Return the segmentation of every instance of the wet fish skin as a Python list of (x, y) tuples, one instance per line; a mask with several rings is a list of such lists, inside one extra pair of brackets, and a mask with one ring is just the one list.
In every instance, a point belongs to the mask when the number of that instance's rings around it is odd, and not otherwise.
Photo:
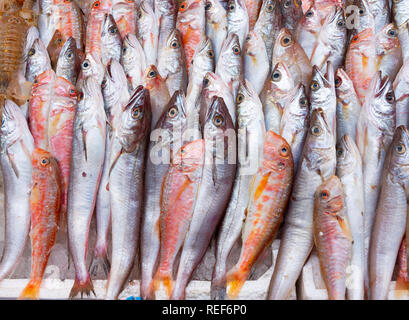
[(308, 124), (310, 116), (310, 105), (303, 85), (300, 84), (292, 90), (291, 95), (285, 106), (281, 120), (279, 133), (290, 145), (294, 163), (294, 175), (295, 175), (304, 144), (307, 132)]
[(178, 12), (177, 3), (175, 0), (154, 0), (154, 5), (155, 13), (157, 13), (159, 21), (159, 30), (158, 53), (158, 57), (160, 56), (162, 48), (164, 48), (168, 38), (170, 34), (176, 27), (176, 17)]
[[(372, 81), (358, 120), (356, 140), (358, 148), (361, 154), (363, 167), (365, 214), (364, 220), (365, 248), (366, 261), (368, 261), (368, 252), (370, 244), (371, 234), (376, 213), (376, 209), (380, 188), (382, 170), (384, 163), (387, 151), (392, 140), (394, 131), (396, 126), (396, 107), (392, 84), (388, 76), (382, 77), (381, 73), (377, 72)], [(366, 287), (368, 287), (368, 279), (366, 278)], [(367, 277), (368, 265), (365, 272)]]
[(235, 149), (232, 145), (232, 139), (235, 139), (234, 128), (229, 112), (222, 98), (218, 97), (214, 97), (211, 105), (207, 113), (207, 119), (203, 126), (203, 134), (205, 146), (205, 161), (200, 185), (197, 196), (195, 207), (186, 237), (183, 246), (172, 299), (185, 299), (185, 289), (195, 269), (202, 259), (209, 245), (216, 228), (223, 216), (229, 200), (236, 170), (236, 163), (235, 159), (231, 159), (231, 154), (235, 154)]
[(271, 64), (274, 44), (276, 38), (279, 32), (282, 27), (282, 17), (280, 11), (279, 1), (275, 0), (264, 0), (262, 4), (258, 18), (254, 26), (254, 30), (258, 32), (263, 39), (265, 44), (268, 58), (269, 64)]
[(376, 210), (376, 216), (371, 237), (369, 256), (369, 273), (370, 285), (369, 298), (372, 300), (386, 300), (389, 292), (389, 286), (401, 242), (406, 230), (408, 173), (407, 166), (408, 166), (409, 134), (405, 126), (399, 126), (396, 130), (386, 158), (382, 175), (382, 185)]
[(29, 203), (32, 174), (31, 154), (34, 149), (34, 141), (27, 125), (26, 119), (18, 106), (10, 100), (6, 100), (3, 112), (3, 122), (0, 128), (0, 144), (1, 148), (0, 159), (0, 163), (2, 174), (4, 181), (4, 197), (5, 226), (4, 247), (2, 257), (0, 263), (0, 279), (7, 277), (19, 260), (23, 252), (29, 232), (30, 226), (30, 207)]
[(205, 28), (207, 37), (210, 38), (214, 52), (214, 61), (217, 62), (220, 55), (221, 50), (224, 39), (227, 37), (227, 12), (221, 3), (217, 0), (208, 0), (205, 4), (205, 8), (206, 26)]
[(362, 161), (359, 151), (352, 137), (345, 133), (341, 138), (337, 145), (337, 163), (336, 174), (339, 178), (344, 191), (344, 198), (346, 213), (350, 226), (351, 235), (353, 239), (350, 264), (351, 268), (350, 281), (346, 289), (347, 300), (364, 300), (364, 278), (365, 264), (364, 241), (364, 195), (363, 190)]
[(159, 21), (158, 17), (155, 13), (153, 8), (148, 1), (143, 1), (139, 7), (137, 25), (137, 37), (144, 50), (146, 57), (146, 65), (157, 65), (157, 58), (159, 35)]
[(157, 68), (161, 76), (165, 79), (170, 95), (173, 95), (175, 91), (181, 90), (184, 92), (186, 92), (188, 81), (188, 77), (186, 67), (186, 60), (184, 50), (182, 45), (182, 41), (181, 34), (178, 29), (174, 29), (170, 34), (167, 40), (166, 45), (159, 53), (158, 62)]
[(396, 24), (399, 29), (401, 25), (406, 24), (406, 23), (409, 18), (409, 9), (405, 0), (394, 0), (396, 1), (392, 1), (392, 12), (394, 21)]
[[(198, 189), (202, 175), (204, 156), (204, 139), (197, 139), (186, 144), (180, 149), (177, 155), (173, 158), (167, 173), (164, 178), (162, 186), (162, 191), (160, 204), (161, 210), (159, 222), (160, 232), (160, 250), (159, 261), (156, 273), (153, 279), (155, 293), (159, 288), (162, 283), (166, 290), (168, 297), (171, 297), (174, 287), (173, 272), (174, 264), (177, 254), (181, 249), (189, 227), (197, 197)], [(182, 200), (184, 205), (181, 205)]]
[(294, 33), (296, 40), (300, 45), (309, 59), (311, 58), (315, 45), (318, 40), (321, 28), (321, 17), (320, 13), (315, 5), (312, 5), (301, 18)]
[(243, 74), (244, 78), (250, 81), (253, 85), (257, 93), (259, 94), (263, 88), (264, 84), (269, 72), (269, 68), (266, 68), (269, 64), (268, 56), (264, 42), (261, 36), (254, 30), (249, 32), (244, 43), (243, 52)]
[(262, 0), (246, 0), (245, 2), (249, 19), (249, 31), (252, 31), (258, 18), (260, 9), (262, 4)]
[(120, 34), (122, 39), (129, 33), (135, 34), (137, 30), (137, 6), (136, 2), (127, 0), (123, 1), (117, 1), (113, 0), (111, 12), (116, 23)]
[(343, 187), (338, 177), (334, 175), (322, 183), (316, 192), (314, 210), (314, 241), (317, 248), (322, 274), (327, 288), (328, 294), (330, 300), (345, 300), (347, 271), (351, 254), (352, 244), (352, 238), (348, 219), (346, 213), (346, 209), (344, 197)]
[(376, 32), (380, 31), (383, 27), (391, 22), (391, 11), (389, 7), (389, 1), (387, 0), (380, 0), (382, 1), (374, 0), (367, 0), (369, 8), (373, 15), (374, 16), (375, 28), (374, 32)]
[(104, 104), (100, 86), (93, 77), (89, 77), (84, 80), (80, 89), (83, 93), (83, 99), (79, 102), (74, 127), (74, 133), (72, 147), (71, 167), (68, 197), (68, 235), (69, 247), (75, 269), (75, 281), (70, 293), (70, 298), (74, 297), (79, 293), (88, 295), (94, 290), (86, 264), (89, 228), (96, 201), (99, 183), (101, 178), (104, 160), (105, 151), (106, 125), (107, 120), (104, 109)]
[(297, 26), (297, 25), (303, 14), (302, 8), (302, 4), (300, 0), (285, 0), (281, 2), (280, 6), (281, 12), (283, 19), (283, 26), (289, 30), (293, 35), (295, 31)]
[(102, 63), (99, 57), (91, 53), (92, 54), (87, 54), (81, 64), (81, 69), (78, 76), (76, 84), (77, 88), (81, 88), (82, 84), (85, 80), (86, 78), (91, 77), (99, 84), (101, 84), (103, 80), (105, 67)]
[(129, 86), (131, 91), (135, 90), (137, 86), (142, 85), (144, 73), (147, 67), (147, 61), (145, 53), (141, 45), (136, 36), (132, 34), (129, 34), (124, 37), (123, 44), (122, 53), (120, 61), (123, 67), (128, 79), (130, 84)]
[(407, 21), (406, 19), (406, 22), (399, 26), (398, 27), (398, 34), (399, 42), (401, 47), (401, 51), (403, 59), (403, 61), (406, 61), (408, 57), (409, 47), (409, 17)]
[[(185, 99), (182, 91), (176, 91), (165, 107), (154, 129), (151, 134), (151, 140), (149, 143), (148, 154), (146, 162), (145, 179), (145, 200), (144, 211), (142, 215), (141, 246), (141, 296), (145, 299), (154, 299), (154, 288), (152, 280), (154, 275), (156, 264), (159, 256), (160, 242), (160, 232), (159, 228), (160, 210), (160, 199), (163, 180), (168, 170), (174, 152), (178, 151), (182, 143), (182, 137), (187, 125)], [(163, 151), (161, 161), (155, 161), (159, 151)]]
[(282, 237), (276, 263), (268, 292), (267, 299), (276, 300), (287, 299), (313, 246), (313, 222), (314, 200), (315, 191), (326, 179), (335, 174), (336, 161), (335, 148), (335, 141), (329, 124), (329, 120), (322, 109), (315, 109), (312, 112), (309, 128), (303, 150), (302, 156), (299, 162), (297, 173), (295, 178), (283, 229)]
[(41, 40), (38, 37), (34, 42), (31, 48), (28, 53), (27, 58), (25, 74), (27, 81), (34, 82), (35, 77), (47, 70), (51, 69), (51, 62), (46, 49)]
[(243, 47), (244, 41), (249, 31), (249, 18), (245, 0), (229, 0), (227, 7), (227, 24), (228, 36), (232, 34), (236, 34), (238, 38), (241, 48)]
[(81, 66), (79, 53), (76, 46), (74, 38), (70, 37), (66, 41), (61, 51), (57, 62), (56, 69), (56, 75), (62, 77), (66, 79), (70, 82), (75, 85), (77, 80), (78, 75), (80, 71)]
[(58, 166), (56, 159), (48, 152), (37, 147), (32, 154), (32, 187), (30, 195), (31, 229), (30, 234), (32, 250), (32, 258), (30, 279), (29, 282), (20, 295), (18, 299), (39, 299), (39, 292), (41, 283), (51, 250), (55, 243), (56, 236), (58, 225), (61, 201), (61, 191), (60, 178)]
[(253, 179), (250, 189), (250, 196), (249, 203), (246, 209), (246, 217), (242, 231), (242, 243), (240, 256), (238, 262), (227, 274), (227, 296), (230, 298), (236, 298), (249, 275), (256, 261), (277, 236), (290, 195), (293, 181), (294, 167), (294, 162), (289, 144), (279, 135), (271, 131), (267, 131), (264, 146), (262, 163)]
[(122, 39), (117, 25), (112, 15), (106, 13), (104, 21), (102, 25), (101, 34), (101, 60), (104, 65), (108, 63), (110, 59), (115, 59), (118, 61), (120, 61), (122, 49)]
[(397, 75), (394, 81), (393, 86), (396, 99), (396, 126), (404, 125), (409, 126), (409, 98), (407, 94), (409, 87), (409, 60), (406, 60)]
[[(113, 139), (110, 157), (109, 191), (110, 195), (112, 212), (112, 259), (105, 298), (107, 300), (117, 299), (124, 286), (133, 266), (138, 247), (139, 230), (143, 195), (143, 179), (147, 141), (150, 130), (151, 119), (149, 91), (142, 86), (138, 86), (134, 92), (128, 104), (123, 108), (119, 127)], [(124, 188), (136, 192), (123, 192)]]
[(228, 34), (227, 38), (224, 40), (221, 52), (219, 59), (216, 64), (215, 73), (222, 78), (224, 82), (229, 88), (231, 92), (234, 100), (236, 97), (240, 81), (243, 77), (243, 65), (242, 52), (238, 36), (235, 34)]
[(361, 105), (358, 97), (356, 93), (352, 82), (345, 71), (341, 68), (336, 70), (335, 81), (335, 86), (337, 102), (336, 111), (336, 121), (337, 135), (338, 141), (345, 133), (355, 141), (356, 133), (356, 129), (357, 123), (361, 109)]
[(283, 111), (288, 100), (291, 96), (291, 92), (297, 84), (295, 82), (288, 68), (285, 63), (277, 63), (273, 68), (268, 78), (267, 78), (262, 91), (260, 94), (260, 99), (262, 103), (265, 117), (265, 122), (266, 130), (272, 130), (277, 133), (279, 132)]
[[(212, 276), (211, 291), (211, 299), (225, 299), (226, 292), (226, 286), (227, 260), (234, 245), (240, 236), (245, 216), (245, 210), (248, 204), (249, 198), (249, 191), (253, 175), (257, 172), (262, 157), (265, 135), (264, 116), (261, 103), (250, 83), (245, 81), (240, 84), (238, 92), (237, 106), (237, 148), (238, 152), (236, 176), (234, 183), (230, 200), (218, 234), (216, 248), (216, 262)], [(246, 158), (246, 153), (253, 155), (249, 158)]]

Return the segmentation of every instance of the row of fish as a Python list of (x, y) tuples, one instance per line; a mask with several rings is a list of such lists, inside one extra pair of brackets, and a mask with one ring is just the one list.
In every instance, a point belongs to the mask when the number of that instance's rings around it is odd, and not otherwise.
[[(237, 298), (246, 280), (266, 255), (274, 238), (281, 238), (267, 299), (287, 299), (315, 244), (330, 299), (386, 299), (397, 259), (399, 269), (398, 285), (407, 288), (406, 187), (409, 64), (405, 52), (409, 39), (407, 0), (382, 1), (364, 0), (349, 3), (339, 0), (298, 1), (188, 0), (178, 4), (171, 0), (117, 1), (27, 0), (22, 4), (10, 0), (0, 18), (12, 35), (0, 34), (1, 167), (5, 186), (6, 242), (0, 266), (0, 280), (8, 276), (19, 261), (30, 231), (32, 254), (31, 278), (20, 298), (37, 298), (47, 262), (58, 232), (64, 232), (75, 271), (75, 281), (69, 297), (95, 292), (91, 278), (101, 266), (108, 278), (105, 299), (118, 299), (137, 259), (141, 270), (141, 297), (154, 300), (163, 287), (169, 299), (184, 299), (186, 288), (212, 241), (216, 239), (215, 261), (210, 294), (212, 299)], [(90, 267), (87, 263), (90, 224), (95, 212), (97, 238)], [(239, 260), (229, 269), (232, 249), (238, 242), (240, 249)]]

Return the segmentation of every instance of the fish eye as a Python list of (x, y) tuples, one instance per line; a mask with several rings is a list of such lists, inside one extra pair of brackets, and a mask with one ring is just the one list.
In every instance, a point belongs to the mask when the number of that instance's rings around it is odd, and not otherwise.
[(122, 52), (124, 55), (127, 51), (127, 47), (123, 47)]
[(399, 154), (403, 154), (406, 150), (405, 146), (402, 144), (398, 144), (395, 148), (396, 152)]
[(62, 42), (62, 38), (59, 38), (56, 40), (57, 44), (61, 44)]
[(299, 104), (303, 107), (305, 107), (307, 104), (308, 103), (307, 98), (303, 97), (301, 99), (300, 97)]
[(335, 80), (335, 87), (338, 88), (340, 87), (342, 83), (342, 79), (340, 77), (336, 77)]
[[(208, 57), (213, 58), (214, 56), (214, 51), (213, 50), (209, 50), (207, 53)], [(193, 63), (193, 60), (192, 61)]]
[(365, 11), (363, 11), (365, 10), (361, 8), (360, 10), (359, 8), (359, 14), (362, 15), (363, 15)]
[(137, 14), (137, 18), (139, 19), (142, 17), (142, 13), (141, 10), (138, 10)]
[(313, 91), (317, 91), (320, 87), (319, 83), (316, 81), (312, 81), (311, 86), (310, 86)]
[(112, 26), (107, 30), (112, 34), (114, 34), (118, 32), (118, 30), (116, 26)]
[(148, 76), (151, 78), (157, 77), (155, 76), (157, 75), (156, 71), (153, 70), (149, 72)]
[(79, 103), (82, 99), (83, 99), (84, 95), (82, 91), (81, 90), (78, 94), (77, 98), (78, 97), (77, 99)]
[(273, 11), (275, 6), (273, 4), (269, 4), (267, 7), (267, 12), (272, 12)]
[(236, 100), (237, 103), (241, 103), (244, 99), (244, 98), (243, 94), (238, 94)]
[(49, 158), (45, 157), (41, 158), (40, 162), (41, 166), (45, 167), (46, 166), (50, 163), (50, 162)]
[(311, 129), (311, 133), (316, 136), (318, 136), (322, 133), (322, 129), (318, 126), (313, 126)]
[(292, 38), (290, 36), (286, 36), (282, 38), (281, 43), (282, 46), (285, 47), (289, 46), (292, 42)]
[(205, 88), (206, 87), (208, 86), (210, 82), (208, 78), (205, 78), (203, 82)]
[(178, 113), (178, 109), (175, 107), (171, 107), (168, 112), (168, 116), (171, 118), (172, 118), (176, 117)]
[(345, 26), (345, 21), (343, 19), (339, 19), (341, 20), (338, 20), (337, 25), (339, 27), (341, 27)]
[(233, 48), (233, 52), (235, 55), (239, 55), (241, 51), (239, 46), (234, 46)]
[(224, 123), (224, 119), (222, 115), (218, 114), (213, 118), (213, 123), (216, 127), (220, 127)]
[(174, 48), (179, 48), (180, 46), (179, 42), (177, 40), (173, 40), (171, 44), (171, 47)]
[(140, 107), (133, 107), (131, 111), (132, 118), (135, 119), (139, 119), (141, 118), (143, 113)]
[(327, 200), (329, 197), (329, 192), (326, 190), (324, 190), (320, 192), (320, 196), (323, 200)]
[(229, 11), (233, 11), (235, 9), (235, 5), (234, 2), (228, 5), (228, 9)]
[(186, 3), (182, 2), (184, 3), (181, 3), (179, 8), (182, 12), (183, 11), (186, 9)]
[(360, 37), (357, 36), (353, 37), (352, 41), (356, 42), (356, 40), (357, 42), (359, 38)]
[(77, 91), (74, 89), (70, 89), (69, 91), (70, 95), (75, 96), (77, 95)]
[(285, 1), (284, 3), (284, 7), (287, 8), (291, 6), (291, 1), (287, 0), (289, 1)]
[(97, 1), (93, 3), (93, 7), (95, 8), (98, 8), (100, 5), (100, 1)]
[(67, 58), (71, 59), (73, 57), (73, 53), (71, 52), (70, 51), (67, 55)]
[(101, 87), (104, 88), (106, 87), (107, 80), (108, 79), (104, 78), (101, 83)]
[(305, 15), (307, 17), (312, 17), (314, 14), (312, 10), (308, 10)]
[(28, 53), (28, 56), (33, 56), (36, 52), (37, 51), (33, 48), (31, 48)]
[(287, 146), (282, 146), (282, 149), (281, 147), (280, 152), (281, 156), (285, 156), (284, 157), (288, 155), (289, 151), (289, 148), (285, 147)]
[(281, 78), (281, 72), (277, 70), (273, 72), (272, 75), (272, 80), (275, 81), (279, 81)]
[(82, 64), (82, 68), (85, 70), (89, 69), (90, 65), (90, 64), (89, 60), (84, 60)]
[(393, 92), (388, 92), (385, 97), (386, 101), (390, 103), (392, 103), (396, 100), (395, 99)]
[(396, 33), (395, 29), (391, 29), (388, 31), (388, 35), (392, 37), (396, 37)]
[(343, 154), (344, 153), (342, 148), (337, 149), (337, 152), (336, 153), (338, 157), (341, 157)]
[(205, 6), (205, 10), (209, 10), (212, 6), (211, 2), (206, 2)]

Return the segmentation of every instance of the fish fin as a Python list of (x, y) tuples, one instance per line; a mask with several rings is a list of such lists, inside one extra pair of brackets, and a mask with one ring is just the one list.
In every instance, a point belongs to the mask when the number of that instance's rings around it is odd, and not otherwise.
[(347, 219), (342, 217), (336, 216), (338, 223), (341, 229), (347, 238), (352, 242), (353, 240), (349, 224)]
[(20, 295), (18, 299), (20, 300), (29, 299), (34, 300), (38, 300), (39, 298), (39, 293), (41, 282), (42, 281), (31, 281), (30, 279), (30, 281), (24, 289)]
[(107, 251), (101, 254), (95, 252), (90, 266), (90, 274), (95, 277), (96, 277), (98, 270), (99, 266), (102, 266), (102, 268), (106, 276), (108, 277), (110, 269), (110, 262), (107, 255)]
[(17, 178), (19, 178), (19, 172), (16, 166), (14, 159), (14, 155), (10, 153), (7, 150), (7, 155), (12, 168)]
[(91, 292), (96, 296), (92, 282), (90, 276), (88, 275), (86, 280), (82, 283), (76, 276), (74, 283), (74, 284), (70, 292), (69, 297), (71, 299), (80, 294), (82, 299), (84, 292), (89, 297)]
[(227, 289), (227, 298), (230, 299), (237, 299), (238, 296), (243, 286), (249, 275), (250, 271), (251, 270), (245, 271), (237, 268), (233, 268), (233, 270), (228, 273), (226, 277), (227, 281), (226, 287)]

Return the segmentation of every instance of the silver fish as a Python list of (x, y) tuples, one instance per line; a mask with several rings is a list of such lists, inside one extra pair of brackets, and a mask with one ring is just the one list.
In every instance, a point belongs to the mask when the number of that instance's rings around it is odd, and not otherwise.
[(211, 39), (213, 49), (215, 54), (214, 59), (217, 63), (221, 50), (224, 39), (227, 37), (227, 13), (225, 9), (219, 0), (208, 0), (205, 4), (206, 28), (206, 33), (207, 37)]
[(120, 33), (116, 23), (112, 15), (110, 14), (106, 14), (102, 25), (101, 34), (101, 59), (103, 64), (106, 65), (111, 58), (120, 61), (122, 48), (122, 41)]
[(56, 75), (62, 77), (66, 79), (75, 85), (77, 80), (78, 75), (81, 67), (80, 64), (80, 59), (77, 47), (76, 48), (76, 43), (74, 38), (71, 37), (67, 39), (62, 48), (57, 62), (56, 71)]
[(123, 67), (129, 81), (129, 85), (131, 92), (139, 86), (143, 84), (143, 79), (145, 70), (147, 66), (146, 57), (145, 53), (141, 45), (136, 36), (132, 34), (129, 34), (124, 37), (123, 44), (121, 59), (120, 61)]
[(242, 48), (246, 36), (249, 31), (249, 18), (245, 1), (243, 0), (229, 0), (227, 7), (227, 25), (228, 35), (235, 34), (237, 35), (240, 45)]
[(155, 13), (153, 8), (148, 1), (143, 1), (140, 6), (138, 10), (137, 31), (137, 37), (144, 50), (146, 57), (146, 65), (157, 65), (157, 58), (159, 35), (159, 21), (158, 17)]
[(407, 126), (409, 125), (409, 98), (408, 94), (409, 86), (409, 60), (406, 60), (396, 77), (393, 86), (396, 99), (396, 126), (404, 125)]
[(33, 82), (36, 76), (47, 70), (51, 69), (51, 62), (47, 50), (40, 39), (38, 37), (34, 42), (31, 48), (28, 53), (26, 63), (26, 69), (25, 76), (28, 81)]

